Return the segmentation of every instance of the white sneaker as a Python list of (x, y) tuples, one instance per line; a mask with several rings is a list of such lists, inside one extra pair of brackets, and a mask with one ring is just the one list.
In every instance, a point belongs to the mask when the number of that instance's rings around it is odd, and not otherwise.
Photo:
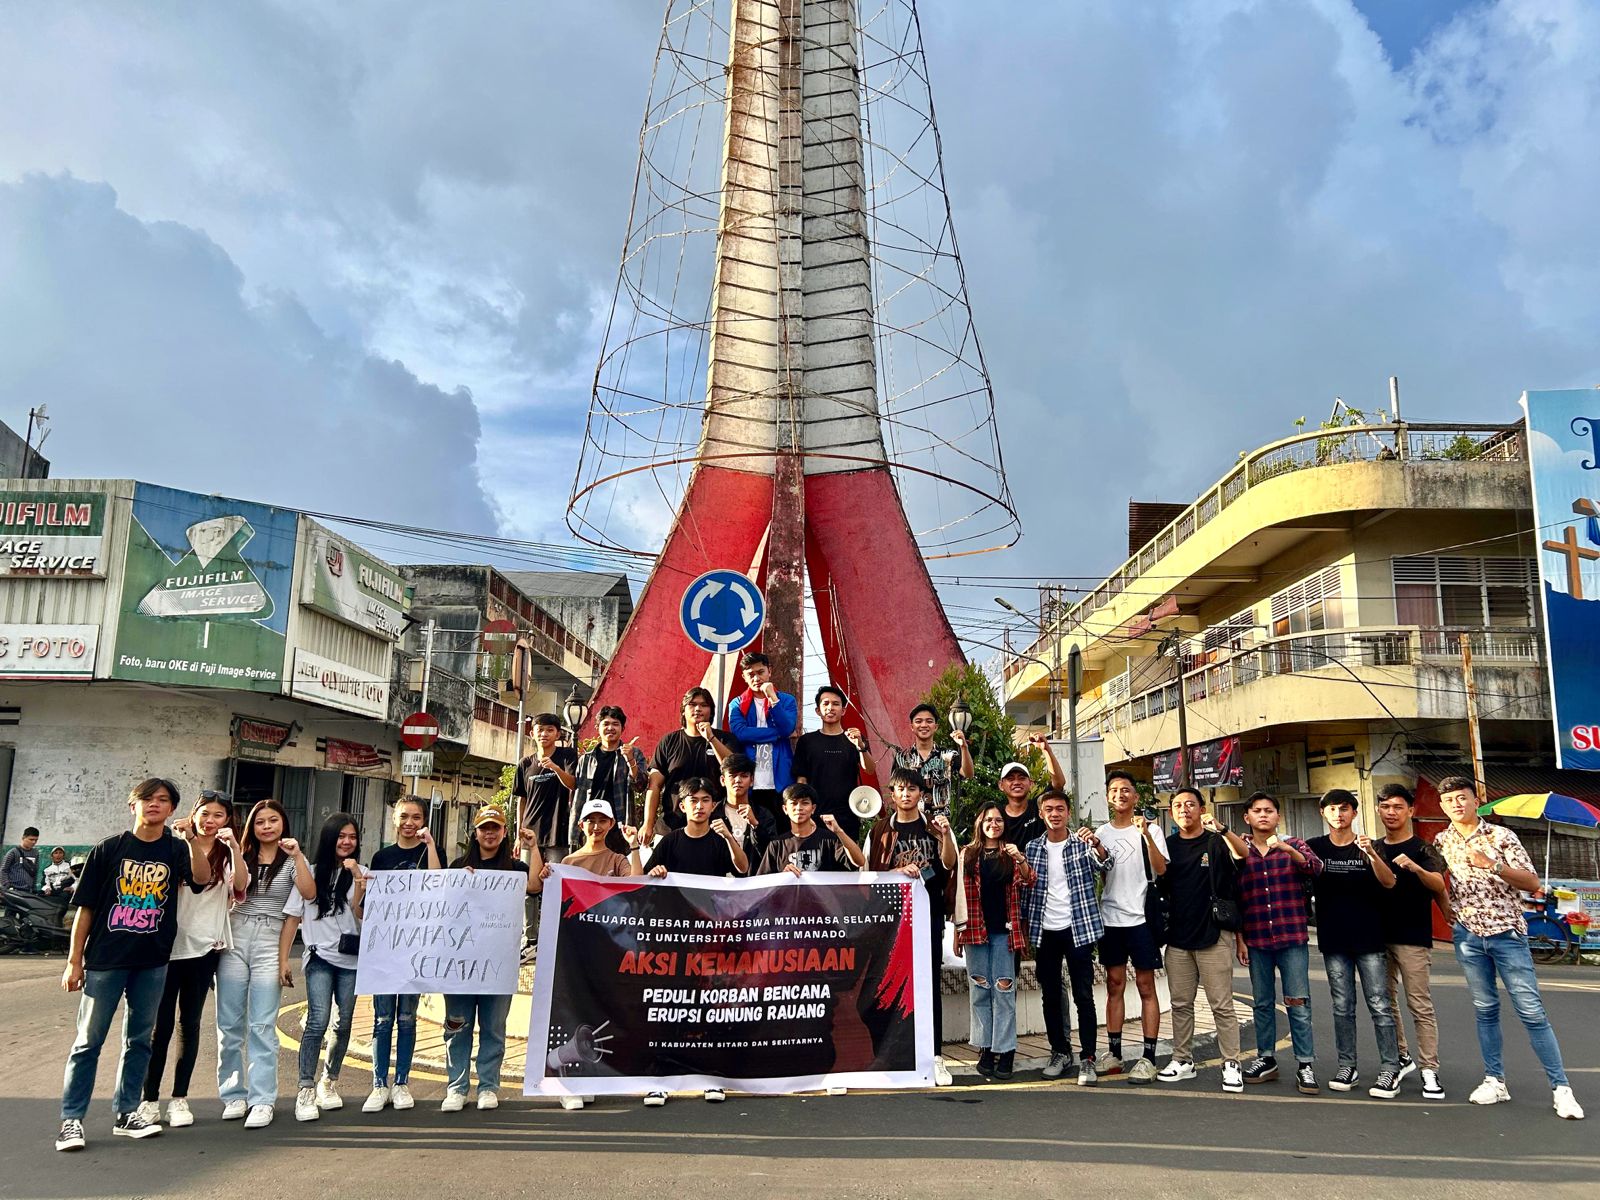
[(651, 1091), (646, 1094), (643, 1100), (644, 1107), (661, 1107), (665, 1106), (668, 1096), (666, 1092), (662, 1091)]
[(260, 1104), (251, 1107), (245, 1119), (244, 1128), (249, 1129), (264, 1128), (272, 1123), (274, 1116), (274, 1109), (272, 1105), (266, 1104)]
[(396, 1110), (408, 1110), (414, 1107), (415, 1100), (407, 1084), (396, 1084), (390, 1095), (391, 1106)]
[(1469, 1102), (1478, 1105), (1491, 1105), (1510, 1101), (1511, 1097), (1503, 1080), (1493, 1077), (1486, 1077), (1469, 1096)]
[(135, 1111), (138, 1116), (146, 1122), (153, 1124), (160, 1124), (160, 1105), (158, 1101), (142, 1101)]
[(724, 1089), (720, 1088), (708, 1088), (703, 1092), (703, 1097), (706, 1102), (713, 1103), (723, 1103), (726, 1099), (726, 1093)]
[(466, 1092), (452, 1091), (447, 1092), (446, 1096), (441, 1103), (440, 1110), (444, 1112), (458, 1112), (464, 1110), (466, 1099)]
[(1581, 1120), (1585, 1118), (1584, 1111), (1577, 1101), (1570, 1086), (1561, 1086), (1554, 1089), (1553, 1094), (1553, 1106), (1557, 1115), (1564, 1119)]
[(295, 1103), (294, 1113), (296, 1121), (305, 1122), (319, 1120), (321, 1113), (318, 1103), (317, 1089), (313, 1087), (303, 1087), (298, 1090)]
[(1421, 1070), (1422, 1088), (1422, 1094), (1425, 1099), (1434, 1100), (1445, 1100), (1445, 1093), (1437, 1070), (1424, 1068)]
[(375, 1086), (371, 1091), (362, 1106), (362, 1113), (374, 1113), (381, 1112), (387, 1105), (390, 1095), (390, 1089), (386, 1086)]
[(848, 1088), (844, 1086), (832, 1085), (825, 1088), (825, 1094), (829, 1096), (843, 1096), (847, 1094)]
[(343, 1108), (343, 1101), (337, 1089), (337, 1080), (325, 1077), (318, 1082), (315, 1091), (315, 1102), (318, 1108), (325, 1111), (337, 1110)]
[(168, 1103), (166, 1124), (173, 1128), (190, 1126), (195, 1122), (186, 1098), (173, 1098)]
[(564, 1095), (560, 1097), (560, 1105), (564, 1111), (580, 1111), (584, 1106), (584, 1097), (576, 1095)]
[(1159, 1082), (1168, 1083), (1190, 1080), (1197, 1077), (1196, 1069), (1192, 1062), (1180, 1061), (1173, 1059), (1159, 1071), (1156, 1078)]
[(234, 1120), (246, 1118), (248, 1107), (246, 1100), (232, 1100), (224, 1103), (222, 1114), (222, 1120)]
[(934, 1077), (935, 1085), (939, 1087), (947, 1087), (953, 1085), (953, 1077), (945, 1065), (942, 1056), (934, 1056)]
[(484, 1111), (497, 1109), (499, 1105), (499, 1097), (496, 1089), (484, 1089), (480, 1087), (477, 1099), (477, 1110)]
[(1236, 1060), (1226, 1060), (1223, 1064), (1221, 1086), (1223, 1091), (1229, 1093), (1241, 1093), (1244, 1089), (1244, 1084), (1241, 1064)]

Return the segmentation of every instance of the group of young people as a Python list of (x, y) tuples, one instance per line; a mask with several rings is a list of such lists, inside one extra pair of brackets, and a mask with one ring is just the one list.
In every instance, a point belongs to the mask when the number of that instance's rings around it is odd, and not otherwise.
[[(1376, 841), (1355, 830), (1356, 798), (1336, 789), (1322, 798), (1327, 834), (1309, 841), (1278, 835), (1279, 804), (1264, 792), (1250, 798), (1243, 835), (1219, 824), (1193, 787), (1171, 796), (1172, 837), (1140, 812), (1136, 781), (1119, 771), (1107, 778), (1109, 822), (1074, 830), (1060, 765), (1038, 737), (1053, 782), (1036, 797), (1028, 767), (1012, 761), (1000, 773), (1004, 802), (982, 806), (963, 849), (947, 817), (953, 778), (973, 774), (965, 738), (952, 731), (953, 752), (934, 748), (939, 715), (927, 704), (912, 711), (910, 744), (887, 748), (889, 808), (863, 836), (848, 794), (876, 763), (860, 731), (841, 728), (847, 698), (830, 684), (814, 697), (822, 728), (790, 743), (797, 721), (794, 698), (775, 691), (763, 656), (745, 656), (746, 691), (729, 705), (727, 730), (711, 726), (711, 695), (696, 687), (683, 698), (683, 722), (644, 763), (619, 708), (600, 709), (595, 747), (581, 754), (561, 744), (554, 715), (533, 719), (534, 749), (515, 772), (516, 820), (494, 804), (478, 810), (468, 846), (449, 868), (523, 872), (532, 898), (556, 861), (605, 876), (890, 870), (920, 880), (928, 893), (935, 1083), (948, 1086), (938, 999), (944, 926), (950, 921), (970, 979), (971, 1037), (982, 1076), (1007, 1080), (1016, 1070), (1016, 988), (1030, 947), (1051, 1051), (1042, 1075), (1059, 1079), (1073, 1062), (1066, 992), (1076, 1012), (1078, 1084), (1125, 1072), (1131, 1084), (1194, 1079), (1195, 1000), (1203, 987), (1215, 1020), (1225, 1093), (1278, 1080), (1276, 1012), (1280, 980), (1299, 1091), (1318, 1093), (1308, 977), (1312, 902), (1335, 1021), (1337, 1062), (1330, 1089), (1357, 1088), (1355, 993), (1358, 982), (1377, 1036), (1381, 1063), (1369, 1095), (1390, 1099), (1419, 1067), (1425, 1098), (1444, 1098), (1429, 986), (1433, 906), (1447, 911), (1475, 1007), (1485, 1078), (1469, 1098), (1480, 1105), (1506, 1101), (1496, 980), (1503, 980), (1549, 1078), (1558, 1115), (1581, 1119), (1534, 977), (1519, 894), (1540, 882), (1515, 834), (1479, 819), (1473, 781), (1449, 778), (1439, 788), (1451, 826), (1430, 846), (1412, 828), (1413, 797), (1401, 786), (1384, 787), (1377, 807), (1386, 833)], [(58, 1150), (80, 1149), (99, 1057), (119, 1005), (126, 1006), (112, 1133), (138, 1139), (162, 1132), (161, 1100), (170, 1042), (178, 1040), (164, 1123), (185, 1127), (207, 996), (214, 986), (221, 1116), (255, 1130), (273, 1122), (278, 1094), (276, 1025), (283, 989), (295, 986), (295, 940), (307, 999), (293, 1115), (302, 1122), (343, 1106), (338, 1082), (352, 1031), (362, 901), (369, 871), (441, 869), (422, 801), (405, 796), (393, 808), (393, 840), (360, 865), (360, 823), (346, 812), (325, 820), (310, 859), (291, 835), (288, 812), (274, 799), (257, 802), (236, 836), (229, 797), (205, 790), (183, 818), (176, 784), (152, 777), (130, 792), (131, 827), (92, 849), (71, 899), (76, 910), (63, 988), (83, 994), (65, 1074)], [(510, 996), (457, 994), (444, 999), (448, 1113), (465, 1108), (475, 1066), (478, 1109), (497, 1108)], [(361, 1110), (409, 1109), (419, 996), (372, 997), (372, 1085)], [(1243, 1063), (1232, 989), (1235, 961), (1251, 973), (1256, 1056)], [(1156, 970), (1166, 966), (1174, 1027), (1172, 1059), (1158, 1070)], [(1130, 1066), (1123, 1050), (1126, 978), (1132, 964), (1143, 1047)], [(1107, 1046), (1100, 1051), (1093, 982), (1096, 957), (1107, 973)], [(1413, 1058), (1395, 1004), (1402, 990), (1415, 1027)], [(626, 823), (636, 789), (646, 790), (642, 825)]]

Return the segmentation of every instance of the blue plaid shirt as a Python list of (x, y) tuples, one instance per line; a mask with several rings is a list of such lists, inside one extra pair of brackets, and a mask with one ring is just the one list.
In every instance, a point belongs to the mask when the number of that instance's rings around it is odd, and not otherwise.
[(1050, 844), (1047, 835), (1040, 835), (1025, 846), (1025, 856), (1036, 877), (1034, 884), (1022, 890), (1023, 918), (1030, 941), (1037, 945), (1044, 930), (1044, 916), (1049, 876), (1048, 856), (1053, 850), (1061, 855), (1067, 881), (1071, 931), (1074, 945), (1079, 947), (1099, 941), (1104, 931), (1100, 908), (1096, 895), (1096, 876), (1106, 874), (1110, 865), (1109, 857), (1103, 861), (1088, 844), (1071, 835), (1063, 842)]

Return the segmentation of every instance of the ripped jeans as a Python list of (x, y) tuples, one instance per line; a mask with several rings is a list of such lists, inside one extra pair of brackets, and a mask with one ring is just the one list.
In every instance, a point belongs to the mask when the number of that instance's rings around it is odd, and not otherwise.
[(1309, 945), (1302, 944), (1271, 950), (1249, 947), (1248, 962), (1252, 986), (1254, 1027), (1258, 1056), (1275, 1058), (1277, 1034), (1276, 1010), (1277, 982), (1281, 978), (1293, 1053), (1298, 1063), (1309, 1063), (1315, 1060), (1309, 981)]
[(969, 1040), (973, 1046), (998, 1053), (1015, 1052), (1017, 1045), (1015, 978), (1015, 956), (1009, 946), (1009, 933), (1001, 931), (990, 935), (986, 943), (965, 945), (962, 950), (968, 974), (971, 1030)]

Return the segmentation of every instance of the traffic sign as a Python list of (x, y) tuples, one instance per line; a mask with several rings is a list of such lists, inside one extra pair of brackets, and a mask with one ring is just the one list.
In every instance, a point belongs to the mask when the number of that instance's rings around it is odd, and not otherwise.
[(516, 637), (516, 627), (512, 620), (492, 620), (485, 623), (482, 632), (483, 649), (491, 653), (503, 653), (509, 650)]
[(402, 776), (413, 776), (418, 777), (429, 776), (433, 773), (434, 761), (434, 753), (430, 750), (403, 751), (401, 772)]
[(707, 572), (695, 579), (685, 590), (680, 608), (680, 620), (687, 637), (700, 649), (713, 653), (729, 653), (740, 650), (752, 643), (760, 633), (764, 622), (765, 602), (762, 593), (752, 580), (738, 571), (724, 569)]
[(405, 717), (400, 727), (400, 739), (404, 745), (414, 750), (424, 750), (432, 746), (439, 738), (439, 723), (436, 717), (424, 712), (418, 712)]

